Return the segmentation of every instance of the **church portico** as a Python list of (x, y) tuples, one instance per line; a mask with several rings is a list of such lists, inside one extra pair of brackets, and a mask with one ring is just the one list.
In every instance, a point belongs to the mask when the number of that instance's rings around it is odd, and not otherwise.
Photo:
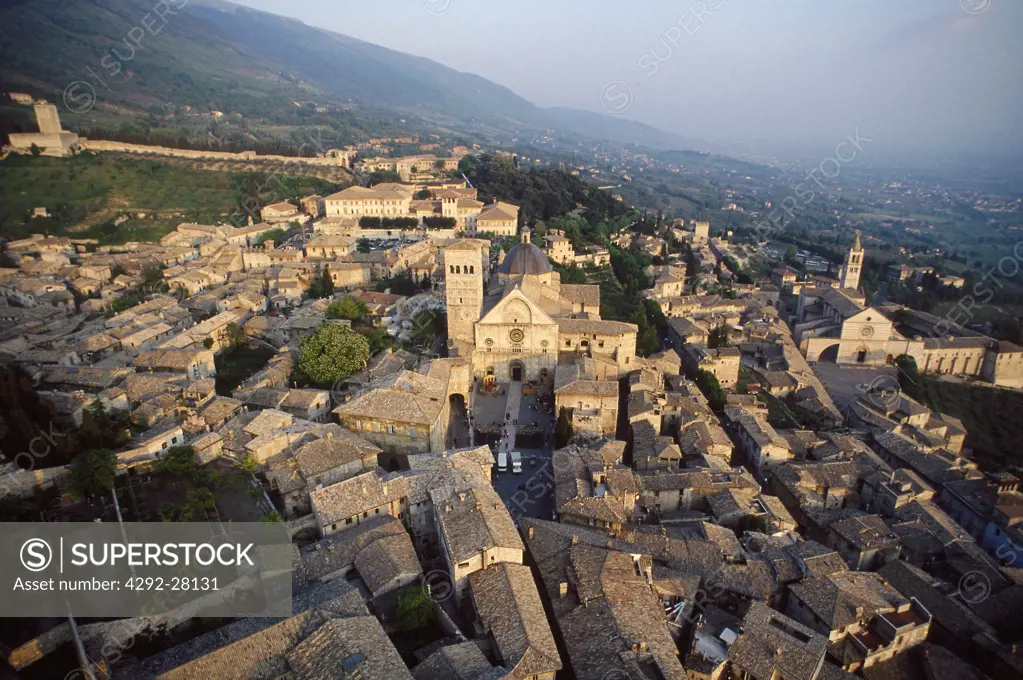
[(557, 360), (556, 356), (512, 354), (489, 354), (477, 352), (474, 358), (474, 371), (476, 376), (484, 381), (493, 380), (499, 383), (505, 383), (515, 381), (540, 381), (549, 375), (553, 375)]

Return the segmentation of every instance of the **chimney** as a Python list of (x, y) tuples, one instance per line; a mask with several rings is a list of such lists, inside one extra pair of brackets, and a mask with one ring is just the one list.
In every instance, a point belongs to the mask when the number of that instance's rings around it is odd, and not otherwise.
[(529, 526), (527, 532), (528, 539), (529, 538), (533, 538), (534, 536), (534, 528), (533, 526)]
[(577, 545), (578, 543), (578, 535), (573, 535), (572, 538), (572, 545)]
[(567, 596), (568, 592), (568, 582), (560, 582), (559, 585), (559, 597), (563, 598)]

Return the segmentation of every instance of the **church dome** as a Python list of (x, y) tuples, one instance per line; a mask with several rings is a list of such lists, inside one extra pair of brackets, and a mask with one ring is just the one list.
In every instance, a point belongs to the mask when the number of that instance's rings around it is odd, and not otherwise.
[(545, 274), (552, 271), (552, 266), (545, 253), (539, 248), (531, 243), (527, 239), (512, 248), (498, 268), (498, 273), (510, 276), (535, 275)]

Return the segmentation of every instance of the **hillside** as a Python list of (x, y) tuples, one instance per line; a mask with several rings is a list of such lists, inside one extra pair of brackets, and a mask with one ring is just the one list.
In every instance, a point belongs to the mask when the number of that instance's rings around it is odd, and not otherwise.
[[(202, 168), (201, 164), (175, 159), (128, 158), (114, 154), (85, 154), (69, 159), (12, 155), (0, 162), (0, 237), (14, 239), (37, 233), (99, 239), (101, 243), (120, 243), (130, 240), (147, 241), (156, 240), (183, 221), (213, 223), (232, 220), (243, 225), (248, 216), (242, 208), (245, 196), (254, 196), (261, 206), (273, 199), (288, 199), (315, 193), (330, 193), (339, 187), (336, 183), (313, 177), (276, 173), (274, 186), (280, 190), (272, 196), (260, 194), (270, 168), (255, 170), (226, 167), (217, 172)], [(27, 219), (35, 207), (47, 207), (51, 217)]]
[(0, 7), (0, 57), (5, 65), (2, 85), (7, 89), (23, 89), (61, 103), (66, 86), (81, 80), (96, 91), (97, 110), (86, 115), (68, 114), (69, 126), (80, 128), (116, 127), (114, 114), (162, 113), (173, 107), (189, 106), (200, 111), (216, 110), (276, 124), (305, 124), (311, 121), (296, 119), (296, 102), (312, 102), (329, 107), (354, 109), (371, 118), (382, 111), (421, 119), (439, 126), (470, 133), (486, 130), (512, 135), (524, 130), (556, 129), (559, 133), (667, 148), (691, 146), (693, 142), (629, 120), (569, 109), (544, 109), (535, 106), (510, 90), (478, 76), (455, 71), (430, 60), (401, 53), (289, 19), (214, 0), (195, 0), (153, 27), (156, 35), (143, 31), (136, 44), (126, 35), (139, 35), (141, 19), (152, 13), (152, 6), (140, 0), (15, 0)]

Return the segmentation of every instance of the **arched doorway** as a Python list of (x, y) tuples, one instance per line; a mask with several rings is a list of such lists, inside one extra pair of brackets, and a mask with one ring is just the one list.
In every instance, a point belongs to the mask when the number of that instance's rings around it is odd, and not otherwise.
[(829, 346), (822, 351), (819, 355), (817, 361), (823, 363), (837, 363), (839, 348), (839, 343), (834, 344)]
[(510, 365), (510, 369), (511, 381), (520, 382), (523, 380), (524, 366), (521, 361), (513, 361)]
[(866, 363), (867, 358), (868, 354), (868, 350), (864, 347), (860, 347), (857, 351), (856, 356), (856, 363), (861, 364)]

